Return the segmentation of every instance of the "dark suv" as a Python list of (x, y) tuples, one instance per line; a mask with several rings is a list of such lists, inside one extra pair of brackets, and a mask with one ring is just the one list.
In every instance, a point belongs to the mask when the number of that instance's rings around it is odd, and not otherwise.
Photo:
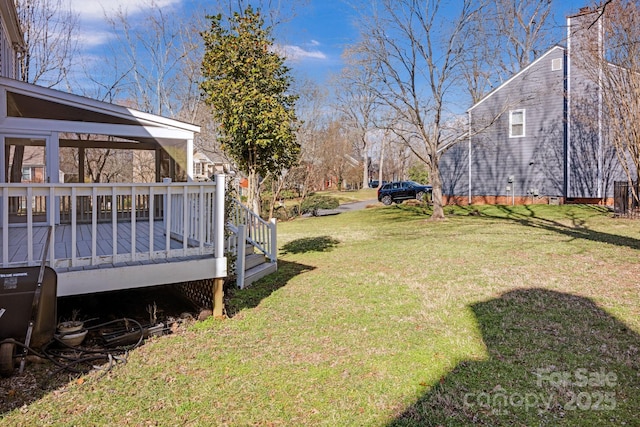
[(410, 199), (415, 199), (419, 201), (423, 200), (426, 194), (432, 192), (432, 186), (428, 185), (422, 185), (412, 181), (398, 181), (396, 182), (391, 182), (384, 185), (378, 189), (378, 201), (382, 202), (385, 205), (390, 205), (393, 203), (402, 203), (402, 201)]

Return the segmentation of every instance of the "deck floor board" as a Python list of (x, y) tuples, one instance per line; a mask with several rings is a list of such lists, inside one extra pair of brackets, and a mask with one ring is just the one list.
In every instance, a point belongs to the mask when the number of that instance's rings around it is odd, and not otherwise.
[[(28, 258), (27, 231), (26, 227), (10, 227), (8, 231), (8, 258), (11, 263), (27, 262)], [(55, 226), (55, 258), (60, 259), (64, 258), (68, 259), (72, 258), (73, 249), (71, 243), (71, 225), (63, 225)], [(96, 256), (113, 256), (112, 223), (97, 223)], [(92, 235), (92, 224), (76, 224), (76, 257), (91, 257)], [(131, 222), (124, 222), (117, 225), (117, 232), (118, 255), (131, 254)], [(136, 244), (135, 249), (136, 253), (149, 253), (149, 238), (150, 226), (148, 221), (136, 221)], [(42, 256), (42, 249), (46, 241), (48, 227), (33, 225), (33, 259), (38, 262)], [(162, 221), (154, 221), (153, 225), (154, 245), (154, 251), (166, 251), (166, 239)], [(183, 249), (183, 243), (171, 238), (169, 249)], [(0, 230), (0, 243), (2, 240), (4, 230)], [(0, 244), (0, 258), (3, 254), (3, 248)]]

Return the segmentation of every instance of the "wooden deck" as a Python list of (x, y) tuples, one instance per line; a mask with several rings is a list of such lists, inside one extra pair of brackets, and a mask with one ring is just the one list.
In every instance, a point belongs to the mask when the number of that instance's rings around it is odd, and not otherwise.
[[(225, 177), (218, 174), (214, 183), (84, 184), (0, 184), (0, 260), (3, 268), (41, 265), (45, 243), (52, 229), (51, 241), (45, 263), (56, 271), (58, 278), (58, 297), (158, 285), (223, 278), (227, 277), (227, 253), (236, 254), (236, 275), (240, 288), (277, 268), (276, 221), (264, 221), (239, 203), (235, 203), (225, 225)], [(244, 259), (247, 244), (264, 254), (261, 261), (270, 264), (257, 273), (252, 271), (259, 267)]]
[[(90, 224), (77, 224), (75, 254), (71, 241), (71, 225), (59, 225), (55, 227), (54, 268), (58, 276), (58, 296), (65, 296), (199, 280), (212, 277), (216, 268), (226, 270), (226, 266), (220, 266), (213, 256), (213, 247), (207, 245), (206, 251), (193, 255), (193, 246), (166, 235), (162, 222), (154, 222), (153, 227), (153, 240), (149, 236), (151, 230), (148, 221), (137, 221), (135, 233), (132, 232), (130, 223), (119, 223), (117, 229), (117, 251), (114, 257), (112, 229), (111, 224), (97, 224), (96, 255), (92, 255), (92, 237)], [(42, 251), (45, 245), (48, 227), (44, 226), (33, 226), (33, 254), (34, 262), (28, 262), (28, 242), (27, 229), (23, 227), (9, 227), (9, 257), (11, 266), (16, 267), (38, 264), (42, 258)], [(136, 235), (135, 256), (131, 251), (132, 247), (131, 240), (132, 235)], [(150, 251), (149, 242), (153, 242), (154, 248)]]
[[(216, 176), (216, 183), (85, 184), (0, 184), (0, 219), (2, 223), (0, 234), (0, 258), (3, 268), (41, 265), (47, 235), (52, 234), (46, 262), (58, 275), (58, 296), (73, 295), (227, 277), (224, 225), (224, 176)], [(23, 215), (23, 221), (14, 221), (16, 215)]]

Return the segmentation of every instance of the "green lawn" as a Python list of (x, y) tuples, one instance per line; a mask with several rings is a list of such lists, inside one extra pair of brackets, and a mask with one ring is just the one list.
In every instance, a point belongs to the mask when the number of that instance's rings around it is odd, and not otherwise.
[(427, 222), (425, 208), (405, 204), (279, 224), (280, 271), (247, 289), (229, 294), (229, 319), (205, 321), (184, 333), (153, 340), (131, 354), (128, 361), (105, 376), (91, 375), (44, 396), (27, 407), (5, 414), (2, 425), (231, 425), (419, 426), (464, 425), (637, 425), (640, 402), (640, 294), (640, 222), (616, 219), (596, 207), (572, 206), (446, 208), (447, 221)]
[(377, 199), (377, 188), (366, 188), (358, 190), (350, 191), (322, 191), (315, 193), (337, 198), (341, 203), (346, 203), (369, 200)]

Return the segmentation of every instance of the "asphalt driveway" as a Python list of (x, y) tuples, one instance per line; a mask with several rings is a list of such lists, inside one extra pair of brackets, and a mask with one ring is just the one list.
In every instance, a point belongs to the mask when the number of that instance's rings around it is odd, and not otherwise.
[(336, 215), (345, 212), (360, 210), (364, 209), (368, 206), (378, 203), (377, 199), (371, 199), (363, 201), (347, 203), (341, 205), (335, 209), (319, 209), (318, 216)]

